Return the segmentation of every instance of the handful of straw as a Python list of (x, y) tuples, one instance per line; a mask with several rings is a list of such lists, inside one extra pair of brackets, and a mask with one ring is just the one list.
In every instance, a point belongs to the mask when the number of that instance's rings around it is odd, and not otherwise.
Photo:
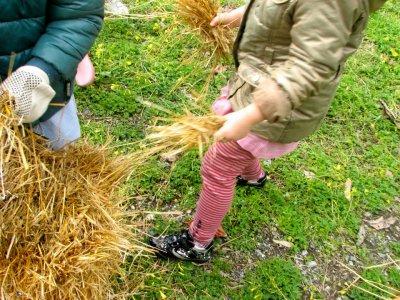
[(212, 52), (211, 56), (213, 57), (216, 65), (221, 59), (227, 59), (231, 52), (231, 47), (233, 43), (233, 38), (230, 29), (225, 26), (210, 27), (210, 23), (220, 10), (221, 8), (218, 0), (178, 0), (176, 7), (178, 16), (181, 18), (183, 24), (188, 26), (194, 32), (198, 33), (204, 44), (205, 50)]
[[(141, 250), (141, 245), (135, 239), (132, 226), (128, 224), (128, 215), (124, 208), (126, 200), (119, 192), (119, 187), (132, 170), (132, 165), (129, 157), (112, 158), (106, 147), (98, 148), (86, 144), (72, 145), (62, 151), (51, 151), (47, 146), (45, 140), (19, 125), (20, 118), (12, 111), (12, 99), (4, 91), (0, 96), (0, 225), (0, 299), (108, 299), (116, 297), (120, 290), (115, 288), (124, 282), (123, 277), (125, 272), (122, 268), (123, 257), (131, 250)], [(112, 277), (119, 276), (118, 283)]]
[(165, 119), (162, 120), (172, 122), (172, 123), (168, 125), (151, 126), (152, 133), (145, 138), (150, 142), (150, 151), (156, 153), (163, 153), (168, 156), (174, 156), (186, 151), (197, 147), (201, 157), (205, 147), (210, 144), (212, 137), (217, 130), (222, 126), (225, 121), (225, 117), (213, 115), (199, 116), (189, 115)]

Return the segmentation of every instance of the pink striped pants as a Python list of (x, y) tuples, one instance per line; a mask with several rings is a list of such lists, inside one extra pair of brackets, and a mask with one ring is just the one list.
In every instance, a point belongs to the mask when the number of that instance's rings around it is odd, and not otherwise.
[(197, 205), (195, 216), (189, 230), (196, 242), (206, 246), (212, 241), (217, 230), (230, 207), (234, 197), (234, 190), (236, 182), (236, 177), (240, 175), (247, 180), (258, 179), (263, 171), (259, 159), (255, 157), (249, 152), (240, 147), (235, 141), (225, 143), (219, 142), (212, 145), (206, 154), (202, 164), (201, 173), (203, 182), (202, 189)]

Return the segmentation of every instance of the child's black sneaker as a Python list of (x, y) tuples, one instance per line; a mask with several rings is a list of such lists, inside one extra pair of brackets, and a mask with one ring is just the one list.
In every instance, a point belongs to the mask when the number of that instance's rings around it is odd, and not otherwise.
[(163, 258), (173, 258), (187, 261), (191, 261), (199, 263), (203, 263), (209, 261), (211, 258), (211, 254), (213, 246), (213, 242), (204, 249), (199, 249), (195, 247), (193, 239), (188, 230), (184, 231), (166, 236), (161, 236), (157, 238), (150, 238), (149, 245), (157, 250), (156, 254)]
[(265, 175), (257, 180), (249, 180), (249, 181), (244, 179), (240, 176), (239, 175), (236, 179), (236, 185), (239, 186), (245, 186), (258, 187), (260, 188), (265, 186), (267, 180), (267, 176), (268, 175), (264, 174)]

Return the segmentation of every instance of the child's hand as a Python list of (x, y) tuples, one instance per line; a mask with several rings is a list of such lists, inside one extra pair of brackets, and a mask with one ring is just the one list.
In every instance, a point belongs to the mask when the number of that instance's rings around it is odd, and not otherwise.
[(217, 141), (225, 141), (223, 142), (231, 141), (235, 141), (240, 139), (246, 136), (250, 131), (251, 127), (255, 124), (260, 122), (263, 120), (263, 116), (259, 108), (255, 104), (251, 104), (243, 109), (226, 115), (226, 121), (222, 127), (214, 134), (214, 139)]
[(222, 13), (217, 15), (211, 22), (210, 25), (213, 27), (220, 25), (229, 26), (227, 27), (232, 28), (239, 27), (244, 13), (245, 11), (245, 7), (241, 7), (226, 13)]

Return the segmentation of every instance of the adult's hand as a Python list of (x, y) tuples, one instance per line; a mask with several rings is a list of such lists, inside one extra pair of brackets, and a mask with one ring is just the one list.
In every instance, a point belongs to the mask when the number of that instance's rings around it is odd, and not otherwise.
[(47, 74), (39, 68), (32, 66), (24, 66), (19, 68), (15, 71), (0, 85), (0, 89), (6, 90), (14, 99), (15, 103), (15, 112), (22, 117), (22, 123), (30, 123), (39, 119), (46, 111), (51, 100), (55, 96), (55, 91), (51, 88)]

